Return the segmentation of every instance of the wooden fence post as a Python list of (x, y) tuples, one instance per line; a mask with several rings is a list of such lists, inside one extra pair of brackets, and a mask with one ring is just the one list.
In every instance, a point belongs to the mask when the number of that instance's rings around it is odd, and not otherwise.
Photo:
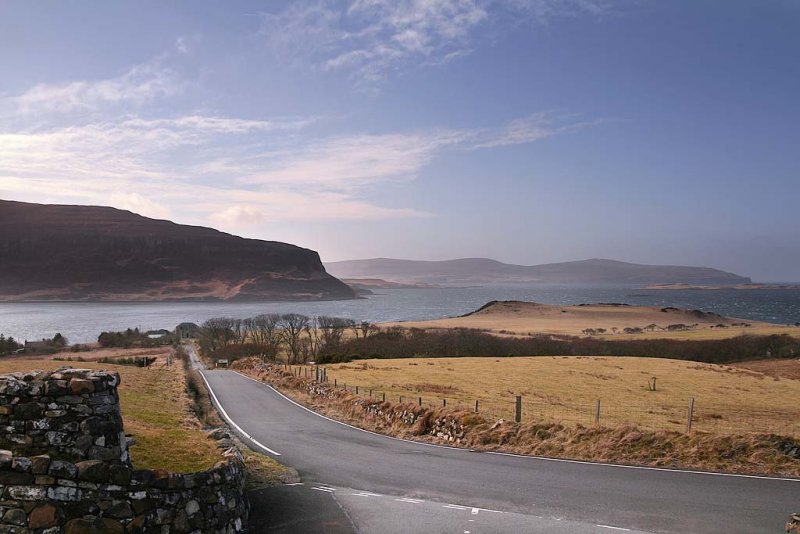
[(421, 406), (422, 406), (422, 397), (419, 397), (418, 401), (418, 405)]
[(517, 423), (521, 423), (522, 405), (522, 396), (516, 396), (515, 411), (515, 422)]
[(479, 411), (479, 400), (476, 399), (475, 404), (475, 413), (478, 413)]
[(384, 391), (382, 397), (383, 402), (387, 401), (386, 400), (386, 394)]
[(687, 428), (686, 432), (691, 434), (692, 426), (693, 416), (695, 401), (695, 397), (691, 397), (689, 403), (687, 418)]
[(600, 421), (601, 406), (601, 402), (598, 398), (598, 400), (596, 400), (595, 413), (595, 425), (599, 425)]
[(357, 386), (355, 386), (355, 394), (358, 395), (359, 391), (359, 387)]
[(443, 407), (446, 407), (447, 405), (447, 399), (445, 399), (447, 398), (443, 399)]

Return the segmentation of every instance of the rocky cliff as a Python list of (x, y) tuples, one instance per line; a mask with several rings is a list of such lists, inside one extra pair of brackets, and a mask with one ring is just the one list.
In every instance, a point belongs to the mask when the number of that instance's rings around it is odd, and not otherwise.
[(355, 294), (351, 288), (326, 272), (316, 252), (285, 243), (242, 238), (208, 228), (182, 225), (168, 221), (146, 218), (127, 211), (106, 207), (43, 205), (0, 200), (0, 301), (165, 301), (198, 300), (311, 300), (355, 298)]

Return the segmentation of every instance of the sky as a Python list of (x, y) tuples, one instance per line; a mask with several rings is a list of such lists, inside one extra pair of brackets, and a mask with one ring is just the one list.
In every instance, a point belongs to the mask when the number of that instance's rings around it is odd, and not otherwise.
[(211, 227), (242, 236), (288, 242), (319, 251), (323, 261), (378, 257), (438, 260), (462, 257), (488, 257), (512, 263), (532, 264), (600, 257), (643, 263), (711, 266), (765, 281), (800, 281), (800, 3), (793, 0), (437, 0), (88, 2), (5, 0), (0, 6), (0, 198), (43, 203), (110, 205), (152, 217)]

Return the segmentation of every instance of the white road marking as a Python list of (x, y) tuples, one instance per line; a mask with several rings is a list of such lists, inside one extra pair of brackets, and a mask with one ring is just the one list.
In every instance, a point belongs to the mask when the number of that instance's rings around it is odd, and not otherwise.
[(531, 456), (495, 451), (482, 451), (486, 454), (515, 457), (527, 459), (587, 465), (592, 465), (602, 467), (607, 467), (639, 470), (662, 471), (666, 472), (705, 475), (757, 479), (777, 481), (800, 482), (800, 478), (791, 478), (741, 474), (731, 473), (723, 473), (693, 470), (674, 469), (658, 467), (626, 465), (621, 464), (605, 463), (577, 460), (536, 456)]
[(601, 528), (623, 531), (630, 531), (630, 529), (619, 527), (618, 527), (599, 524), (595, 526), (597, 526)]
[(415, 445), (448, 449), (467, 452), (476, 452), (472, 449), (434, 444), (427, 443), (390, 436), (360, 428), (354, 426), (323, 415), (300, 404), (287, 396), (269, 384), (260, 381), (233, 370), (231, 370), (235, 373), (270, 389), (288, 401), (297, 406), (319, 417), (352, 429), (389, 439), (410, 443)]
[(371, 497), (381, 497), (381, 495), (364, 491), (364, 492), (354, 493), (350, 494), (354, 496)]
[(334, 493), (335, 490), (334, 489), (319, 487), (312, 487), (311, 489), (324, 492), (330, 493)]
[(674, 469), (658, 467), (626, 465), (547, 457), (523, 455), (494, 451), (477, 451), (473, 449), (426, 443), (422, 442), (389, 436), (356, 427), (328, 417), (318, 413), (294, 401), (270, 385), (238, 372), (231, 370), (236, 374), (265, 386), (274, 391), (285, 399), (299, 407), (322, 418), (341, 425), (360, 431), (390, 439), (412, 443), (417, 445), (442, 448), (461, 451), (517, 457), (526, 459), (558, 462), (607, 467), (658, 471), (730, 477), (758, 479), (777, 481), (800, 482), (800, 478), (792, 478), (726, 473), (722, 473), (692, 470)]
[(479, 512), (479, 508), (472, 508), (471, 513), (473, 515), (477, 515)]
[(393, 500), (395, 500), (395, 501), (415, 504), (419, 504), (424, 502), (423, 500), (408, 498), (398, 498)]
[(462, 510), (469, 510), (469, 508), (464, 506), (449, 504), (445, 504), (447, 505), (443, 505), (443, 508), (453, 509)]
[(279, 456), (281, 454), (263, 445), (246, 432), (237, 424), (233, 420), (227, 413), (219, 401), (209, 383), (203, 373), (200, 372), (201, 376), (203, 379), (209, 392), (224, 418), (244, 436), (253, 443), (262, 449), (275, 456)]
[(290, 483), (284, 485), (286, 486), (297, 486), (304, 485), (304, 483), (302, 482), (298, 482), (294, 483)]

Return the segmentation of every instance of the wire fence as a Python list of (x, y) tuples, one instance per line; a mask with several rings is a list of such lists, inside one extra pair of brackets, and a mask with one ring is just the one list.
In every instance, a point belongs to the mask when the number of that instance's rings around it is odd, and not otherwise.
[(684, 432), (697, 431), (723, 435), (751, 433), (772, 433), (788, 436), (800, 437), (800, 403), (791, 408), (773, 409), (740, 408), (732, 402), (727, 404), (706, 404), (691, 396), (684, 403), (668, 402), (624, 402), (599, 398), (591, 402), (570, 402), (547, 396), (521, 396), (510, 394), (502, 396), (479, 396), (431, 394), (395, 385), (391, 387), (348, 383), (335, 378), (329, 380), (326, 368), (319, 366), (286, 366), (286, 369), (296, 376), (319, 381), (363, 397), (383, 401), (412, 404), (428, 408), (449, 408), (477, 413), (490, 420), (504, 420), (524, 423), (535, 422), (608, 426), (633, 425), (645, 430), (670, 430)]

